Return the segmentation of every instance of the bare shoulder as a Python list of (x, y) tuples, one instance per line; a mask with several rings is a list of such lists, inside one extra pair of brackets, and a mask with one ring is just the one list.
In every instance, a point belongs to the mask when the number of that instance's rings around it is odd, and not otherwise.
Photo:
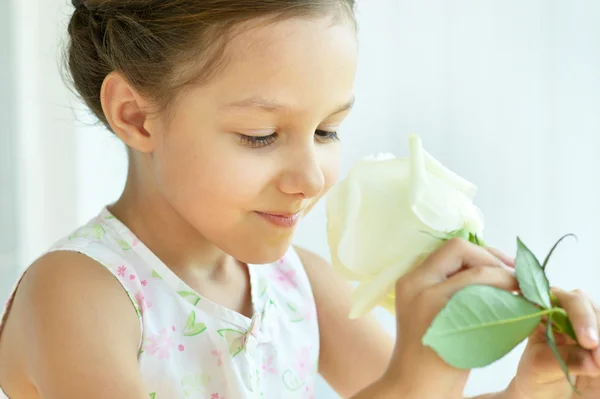
[[(349, 298), (351, 291), (351, 285), (335, 273), (329, 262), (319, 255), (302, 247), (293, 246), (299, 258), (302, 263), (310, 281), (317, 305), (318, 310), (325, 310), (332, 307), (338, 312), (350, 311), (350, 306)], [(329, 300), (335, 300), (332, 304)], [(323, 301), (326, 297), (328, 301)]]
[[(321, 256), (311, 251), (301, 247), (293, 246), (300, 260), (303, 265), (310, 282), (317, 304), (318, 310), (326, 310), (325, 307), (335, 307), (336, 311), (340, 313), (346, 311), (350, 312), (350, 304), (349, 299), (351, 291), (351, 285), (341, 277), (334, 272), (333, 268), (329, 262)], [(327, 297), (327, 301), (322, 301), (323, 297)], [(333, 304), (329, 301), (336, 298)]]
[(296, 251), (305, 269), (311, 284), (317, 308), (320, 336), (320, 349), (319, 372), (342, 397), (352, 396), (381, 376), (388, 364), (393, 348), (393, 340), (373, 317), (369, 315), (353, 321), (348, 317), (351, 307), (352, 286), (345, 280), (334, 272), (333, 267), (322, 257), (308, 250), (294, 246)]
[[(15, 392), (22, 397), (30, 385), (35, 386), (41, 395), (46, 392), (48, 397), (72, 397), (75, 392), (80, 395), (97, 388), (94, 379), (102, 380), (109, 370), (121, 371), (130, 376), (137, 370), (137, 352), (141, 331), (136, 313), (127, 294), (115, 276), (103, 266), (83, 254), (66, 251), (60, 251), (46, 254), (31, 265), (24, 275), (17, 291), (0, 340), (0, 378), (7, 393)], [(115, 397), (121, 397), (116, 392), (133, 392), (136, 388), (124, 388), (116, 386)], [(124, 386), (135, 384), (135, 378), (130, 382), (123, 382)], [(67, 381), (75, 376), (78, 382)]]
[(311, 272), (316, 269), (324, 267), (330, 268), (330, 264), (322, 257), (314, 252), (299, 246), (294, 245), (294, 249), (301, 261), (305, 269), (309, 269), (311, 270), (306, 272)]
[(57, 251), (45, 255), (32, 264), (24, 275), (15, 296), (11, 317), (15, 319), (17, 324), (22, 321), (35, 322), (29, 315), (36, 315), (36, 321), (42, 315), (46, 318), (56, 321), (71, 321), (75, 315), (77, 320), (82, 321), (94, 319), (100, 314), (112, 315), (111, 319), (119, 318), (127, 325), (135, 326), (136, 338), (136, 346), (139, 341), (139, 324), (135, 310), (126, 292), (115, 276), (103, 266), (86, 255), (71, 251)]

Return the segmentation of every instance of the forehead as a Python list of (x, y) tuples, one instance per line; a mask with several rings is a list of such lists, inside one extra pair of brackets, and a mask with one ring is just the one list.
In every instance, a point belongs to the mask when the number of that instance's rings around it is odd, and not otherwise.
[(210, 91), (217, 104), (224, 105), (246, 98), (261, 97), (296, 108), (340, 105), (352, 98), (354, 78), (356, 70), (357, 52), (357, 40), (355, 27), (349, 22), (333, 23), (331, 17), (319, 18), (294, 18), (267, 24), (257, 24), (245, 27), (236, 33), (226, 47), (224, 68), (203, 89)]

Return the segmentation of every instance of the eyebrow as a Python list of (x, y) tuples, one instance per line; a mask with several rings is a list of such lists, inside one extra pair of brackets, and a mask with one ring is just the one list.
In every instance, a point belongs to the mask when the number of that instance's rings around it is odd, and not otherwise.
[[(262, 97), (252, 97), (250, 98), (226, 104), (224, 107), (228, 109), (235, 108), (257, 108), (271, 113), (278, 112), (292, 112), (294, 108)], [(355, 96), (353, 98), (335, 109), (329, 116), (332, 116), (350, 109), (354, 106), (355, 100)]]

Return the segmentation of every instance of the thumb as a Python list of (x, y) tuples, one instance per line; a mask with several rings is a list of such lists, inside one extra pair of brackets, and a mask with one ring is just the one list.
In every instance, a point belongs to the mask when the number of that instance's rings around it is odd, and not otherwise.
[[(558, 345), (558, 351), (561, 357), (566, 364), (571, 376), (600, 377), (600, 367), (597, 366), (590, 351), (582, 348), (576, 344)], [(544, 343), (537, 343), (529, 346), (529, 355), (534, 366), (537, 372), (545, 374), (552, 373), (558, 376), (563, 374), (554, 353), (548, 344)]]

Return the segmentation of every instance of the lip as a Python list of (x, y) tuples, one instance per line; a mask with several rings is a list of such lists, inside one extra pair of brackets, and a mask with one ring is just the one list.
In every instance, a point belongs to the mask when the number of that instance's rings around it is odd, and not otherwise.
[(264, 212), (256, 211), (256, 213), (267, 221), (276, 226), (290, 228), (295, 226), (299, 220), (301, 215), (301, 211), (294, 213), (276, 213)]

